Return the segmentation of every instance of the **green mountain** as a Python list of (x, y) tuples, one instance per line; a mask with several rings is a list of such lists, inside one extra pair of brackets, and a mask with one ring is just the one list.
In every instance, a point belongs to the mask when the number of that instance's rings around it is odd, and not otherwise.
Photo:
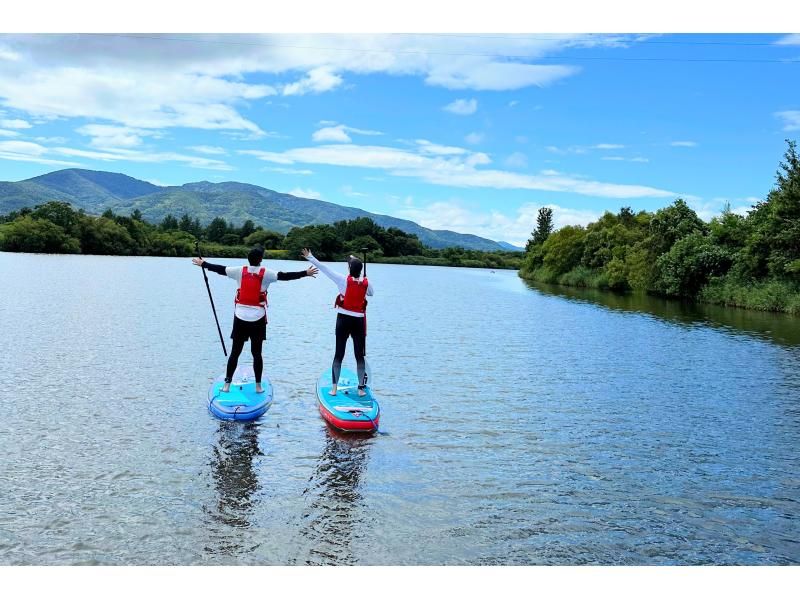
[(212, 183), (205, 181), (178, 186), (162, 187), (118, 173), (77, 169), (66, 169), (18, 182), (0, 182), (0, 214), (55, 200), (67, 202), (91, 214), (99, 214), (108, 209), (120, 214), (128, 214), (137, 208), (147, 221), (160, 222), (168, 213), (178, 217), (186, 213), (206, 224), (218, 216), (239, 225), (248, 219), (265, 228), (285, 233), (295, 226), (325, 224), (368, 216), (381, 226), (392, 227), (417, 235), (424, 244), (434, 248), (454, 246), (489, 251), (504, 250), (507, 246), (485, 238), (443, 230), (431, 230), (411, 221), (368, 212), (357, 208), (281, 193), (255, 185), (235, 182)]

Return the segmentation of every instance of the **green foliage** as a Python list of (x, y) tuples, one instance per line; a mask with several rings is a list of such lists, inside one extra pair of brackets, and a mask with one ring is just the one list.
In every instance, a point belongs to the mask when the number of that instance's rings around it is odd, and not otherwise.
[(82, 220), (80, 228), (80, 246), (83, 253), (113, 255), (126, 255), (135, 254), (135, 242), (125, 227), (119, 224), (112, 219), (105, 217), (98, 218), (87, 218)]
[(542, 246), (544, 254), (543, 265), (557, 275), (563, 274), (580, 264), (585, 245), (586, 231), (582, 226), (565, 226), (549, 236)]
[(266, 250), (271, 249), (278, 249), (282, 244), (285, 238), (282, 234), (272, 231), (261, 229), (247, 235), (244, 239), (244, 244), (248, 246), (259, 245)]
[(731, 263), (730, 255), (725, 249), (714, 244), (713, 239), (698, 232), (694, 232), (676, 242), (669, 251), (658, 258), (656, 265), (658, 276), (656, 282), (656, 289), (669, 296), (694, 297), (708, 281), (712, 277), (720, 276), (726, 273)]
[[(524, 277), (543, 282), (649, 293), (744, 307), (800, 313), (800, 162), (794, 142), (787, 140), (788, 148), (778, 170), (775, 188), (745, 216), (733, 213), (728, 206), (706, 225), (682, 198), (652, 214), (623, 208), (617, 215), (607, 212), (582, 233), (580, 227), (566, 227), (554, 233), (541, 245), (529, 243), (520, 273)], [(584, 248), (578, 262), (576, 258), (579, 247)]]
[(68, 235), (62, 227), (47, 220), (34, 218), (30, 216), (23, 216), (10, 223), (0, 225), (0, 249), (6, 251), (52, 253), (80, 253), (80, 245), (77, 239)]
[(533, 247), (542, 245), (547, 239), (552, 232), (554, 227), (553, 222), (553, 212), (552, 208), (546, 207), (540, 207), (537, 216), (537, 225), (526, 245), (526, 251), (530, 251)]

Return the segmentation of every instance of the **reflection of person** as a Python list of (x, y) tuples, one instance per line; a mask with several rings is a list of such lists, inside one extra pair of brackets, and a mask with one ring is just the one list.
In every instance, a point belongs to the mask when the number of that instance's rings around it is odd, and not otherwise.
[(358, 505), (363, 499), (360, 490), (372, 439), (355, 437), (328, 430), (326, 437), (326, 444), (310, 481), (313, 485), (308, 490), (319, 489), (319, 493), (309, 506), (316, 516), (309, 518), (310, 525), (300, 532), (313, 543), (309, 550), (315, 558), (307, 558), (306, 564), (320, 564), (319, 557), (326, 564), (356, 564), (350, 548), (353, 538), (355, 524), (365, 515)]
[(338, 382), (348, 337), (352, 337), (358, 376), (358, 396), (365, 396), (366, 380), (365, 353), (367, 296), (372, 296), (374, 291), (366, 276), (361, 278), (363, 263), (352, 254), (348, 260), (349, 275), (345, 276), (333, 271), (318, 261), (308, 248), (303, 248), (302, 255), (336, 284), (339, 290), (335, 305), (338, 313), (335, 327), (336, 347), (332, 367), (332, 387), (328, 394), (336, 396)]
[(211, 463), (212, 473), (219, 496), (217, 512), (214, 516), (224, 523), (236, 527), (244, 527), (248, 525), (246, 514), (250, 509), (252, 496), (259, 489), (258, 477), (253, 466), (254, 457), (262, 455), (258, 445), (258, 434), (259, 426), (253, 422), (239, 423), (220, 422), (219, 441), (214, 448), (214, 456)]
[(263, 369), (262, 346), (266, 336), (267, 314), (267, 297), (268, 287), (272, 282), (294, 280), (308, 276), (315, 277), (319, 270), (311, 265), (307, 270), (296, 272), (276, 272), (260, 267), (264, 251), (260, 246), (254, 246), (247, 255), (249, 266), (239, 267), (227, 267), (210, 263), (202, 258), (193, 258), (193, 263), (221, 275), (230, 277), (239, 283), (235, 299), (235, 312), (231, 337), (233, 342), (227, 365), (225, 381), (221, 391), (229, 392), (231, 381), (245, 342), (250, 339), (256, 383), (256, 392), (264, 392), (261, 382)]

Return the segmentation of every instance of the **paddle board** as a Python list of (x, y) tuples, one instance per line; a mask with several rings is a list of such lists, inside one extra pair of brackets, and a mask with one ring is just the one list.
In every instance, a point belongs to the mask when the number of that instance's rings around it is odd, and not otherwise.
[(264, 414), (271, 404), (273, 397), (273, 389), (271, 383), (266, 377), (262, 375), (262, 386), (265, 392), (257, 393), (255, 387), (255, 375), (251, 364), (241, 364), (235, 370), (229, 392), (221, 392), (224, 384), (224, 374), (215, 379), (208, 390), (208, 408), (211, 413), (220, 419), (229, 420), (253, 420)]
[(344, 366), (340, 373), (337, 395), (332, 397), (329, 393), (332, 386), (331, 369), (324, 371), (320, 376), (317, 383), (317, 395), (320, 413), (325, 421), (338, 430), (346, 432), (373, 432), (378, 429), (380, 414), (379, 404), (375, 399), (370, 388), (366, 388), (366, 396), (359, 398), (357, 388), (357, 374)]

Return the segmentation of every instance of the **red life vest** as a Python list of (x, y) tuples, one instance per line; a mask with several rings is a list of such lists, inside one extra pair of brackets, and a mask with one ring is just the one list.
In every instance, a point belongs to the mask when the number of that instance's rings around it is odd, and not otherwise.
[(265, 268), (262, 267), (257, 273), (250, 273), (245, 265), (242, 270), (242, 275), (240, 285), (235, 298), (235, 303), (245, 305), (257, 307), (267, 307), (267, 293), (261, 290), (262, 283), (265, 273)]
[(367, 304), (366, 295), (369, 283), (366, 277), (359, 281), (348, 275), (346, 289), (344, 295), (338, 295), (335, 301), (334, 305), (349, 311), (360, 313), (366, 313)]

